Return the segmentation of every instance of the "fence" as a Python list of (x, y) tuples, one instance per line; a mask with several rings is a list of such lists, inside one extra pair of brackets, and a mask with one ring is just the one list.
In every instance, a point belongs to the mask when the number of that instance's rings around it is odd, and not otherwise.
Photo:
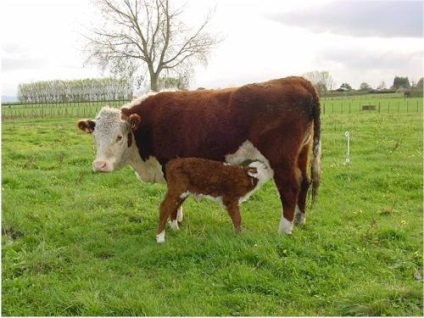
[(423, 113), (423, 98), (404, 98), (378, 99), (358, 99), (344, 100), (340, 99), (332, 100), (323, 98), (321, 101), (321, 112), (324, 114), (340, 114), (363, 113), (377, 112), (378, 113)]
[[(85, 118), (94, 117), (103, 106), (108, 105), (112, 107), (118, 107), (130, 101), (126, 100), (115, 100), (113, 101), (104, 101), (82, 102), (24, 104), (14, 103), (4, 103), (1, 108), (2, 112), (2, 119), (37, 118)], [(373, 98), (343, 99), (321, 98), (321, 114), (342, 114), (389, 113), (423, 113), (423, 98), (395, 98), (383, 99)]]
[(129, 102), (128, 100), (115, 100), (113, 101), (100, 101), (86, 102), (48, 103), (28, 104), (8, 103), (2, 104), (2, 119), (37, 118), (83, 118), (94, 117), (103, 106), (119, 107)]

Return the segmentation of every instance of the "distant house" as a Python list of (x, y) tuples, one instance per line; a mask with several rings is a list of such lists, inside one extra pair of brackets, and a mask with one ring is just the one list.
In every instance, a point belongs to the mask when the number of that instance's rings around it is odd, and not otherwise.
[(349, 89), (345, 87), (341, 87), (337, 89), (334, 91), (340, 92), (344, 92), (349, 91)]

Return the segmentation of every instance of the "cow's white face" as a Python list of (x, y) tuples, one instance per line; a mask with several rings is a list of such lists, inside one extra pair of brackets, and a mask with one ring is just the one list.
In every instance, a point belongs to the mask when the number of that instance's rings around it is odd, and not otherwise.
[(138, 127), (140, 120), (139, 115), (132, 115), (124, 120), (120, 110), (108, 107), (103, 107), (94, 121), (90, 120), (83, 120), (78, 122), (78, 127), (82, 130), (93, 135), (96, 143), (96, 158), (93, 163), (93, 171), (109, 172), (124, 167), (137, 149), (136, 148), (133, 132)]

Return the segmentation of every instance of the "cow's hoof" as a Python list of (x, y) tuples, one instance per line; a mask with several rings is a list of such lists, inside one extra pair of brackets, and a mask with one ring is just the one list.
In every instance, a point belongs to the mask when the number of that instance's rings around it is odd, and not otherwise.
[(162, 233), (156, 235), (157, 244), (158, 243), (164, 243), (165, 241), (165, 231), (160, 232)]
[(286, 235), (290, 235), (292, 234), (293, 226), (293, 222), (289, 221), (283, 217), (282, 217), (280, 222), (279, 231), (281, 233), (288, 234)]
[(300, 213), (296, 213), (295, 216), (294, 222), (295, 224), (299, 224), (302, 225), (306, 223), (306, 214), (304, 213), (298, 212)]

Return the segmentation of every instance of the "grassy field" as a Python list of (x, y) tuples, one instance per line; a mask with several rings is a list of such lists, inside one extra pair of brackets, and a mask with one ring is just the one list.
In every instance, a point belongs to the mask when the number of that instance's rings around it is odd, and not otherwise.
[[(141, 184), (129, 168), (109, 174), (96, 174), (91, 171), (94, 149), (92, 138), (78, 131), (75, 126), (76, 119), (46, 119), (2, 120), (2, 316), (27, 316), (128, 316), (132, 315), (167, 316), (177, 315), (192, 316), (296, 316), (300, 315), (351, 316), (423, 316), (423, 137), (422, 114), (394, 114), (362, 113), (354, 115), (323, 115), (322, 120), (323, 159), (321, 187), (317, 203), (309, 210), (307, 225), (295, 228), (291, 237), (276, 234), (281, 211), (273, 183), (269, 182), (242, 206), (243, 232), (240, 236), (233, 236), (231, 222), (224, 209), (215, 203), (205, 200), (198, 203), (189, 198), (185, 204), (185, 221), (179, 232), (175, 233), (168, 229), (166, 244), (158, 245), (155, 240), (158, 208), (165, 191), (164, 185)], [(346, 163), (347, 142), (345, 131), (350, 133), (350, 162)]]

